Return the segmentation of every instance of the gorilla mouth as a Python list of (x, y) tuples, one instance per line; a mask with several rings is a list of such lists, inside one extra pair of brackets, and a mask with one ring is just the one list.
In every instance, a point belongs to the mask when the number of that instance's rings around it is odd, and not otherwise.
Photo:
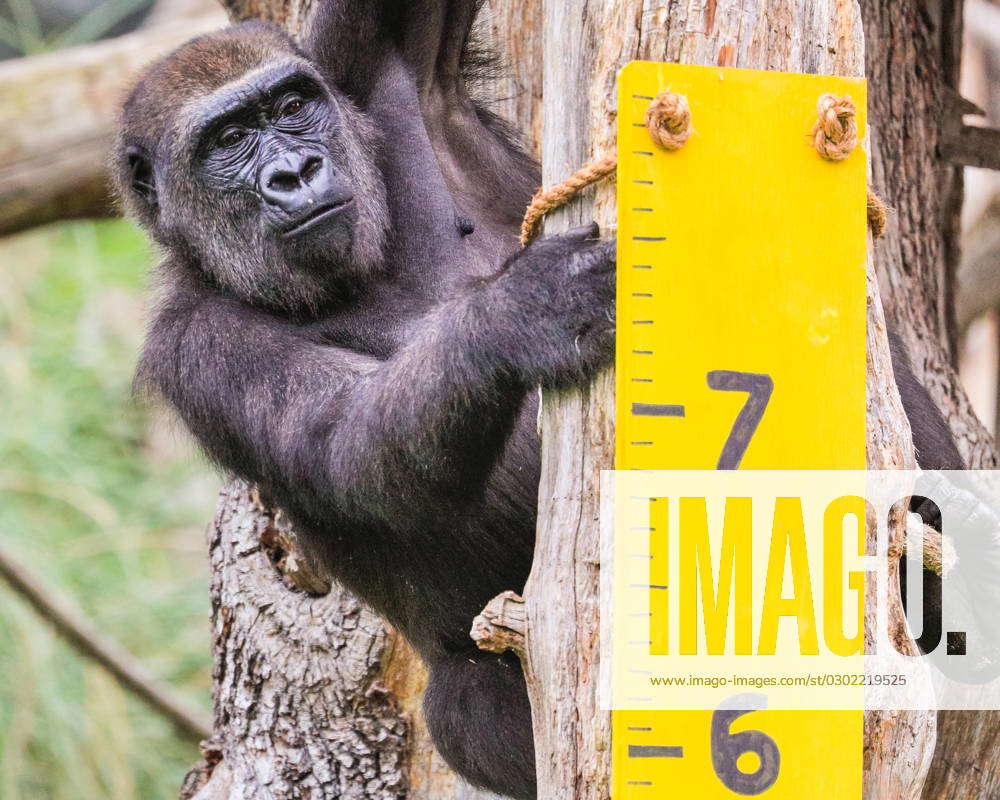
[(324, 221), (337, 215), (353, 204), (353, 197), (339, 202), (321, 204), (304, 217), (296, 221), (290, 226), (284, 229), (282, 233), (283, 238), (291, 238), (312, 229)]

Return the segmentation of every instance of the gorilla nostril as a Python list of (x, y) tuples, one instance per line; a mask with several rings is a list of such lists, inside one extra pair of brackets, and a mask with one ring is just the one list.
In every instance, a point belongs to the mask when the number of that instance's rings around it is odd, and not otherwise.
[(303, 182), (307, 183), (311, 181), (323, 165), (323, 159), (318, 156), (312, 156), (307, 158), (303, 165), (300, 173)]
[(301, 184), (299, 176), (292, 172), (286, 171), (277, 171), (267, 178), (266, 188), (277, 192), (288, 192), (297, 189)]

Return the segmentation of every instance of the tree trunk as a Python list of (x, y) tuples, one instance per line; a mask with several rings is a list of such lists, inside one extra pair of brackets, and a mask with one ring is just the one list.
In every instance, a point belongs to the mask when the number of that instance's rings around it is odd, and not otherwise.
[(279, 512), (264, 507), (254, 491), (238, 480), (221, 491), (218, 514), (209, 531), (214, 668), (215, 733), (202, 747), (205, 759), (190, 771), (179, 800), (291, 800), (295, 798), (361, 800), (485, 800), (489, 797), (457, 779), (434, 751), (418, 710), (426, 672), (407, 643), (344, 589), (312, 571), (299, 556), (294, 532)]
[[(868, 57), (870, 115), (876, 122), (872, 153), (875, 186), (894, 209), (887, 236), (876, 247), (876, 264), (885, 299), (887, 316), (897, 324), (912, 354), (915, 369), (946, 413), (969, 467), (992, 469), (998, 464), (993, 440), (975, 415), (955, 373), (956, 339), (954, 280), (957, 266), (962, 184), (961, 169), (939, 158), (942, 134), (959, 113), (955, 104), (960, 58), (962, 3), (954, 0), (930, 3), (922, 0), (872, 0), (863, 4)], [(995, 796), (1000, 789), (1000, 712), (969, 712), (949, 711), (938, 714), (938, 743), (923, 795), (926, 800)]]
[(378, 618), (342, 589), (308, 573), (302, 575), (293, 555), (293, 534), (274, 515), (256, 506), (245, 484), (237, 481), (222, 493), (217, 517), (210, 530), (211, 590), (214, 648), (215, 736), (202, 747), (207, 760), (190, 775), (181, 798), (195, 797), (199, 800), (261, 797), (364, 798), (395, 800), (406, 796), (407, 723), (380, 682), (391, 682), (390, 636)]
[[(607, 797), (610, 750), (610, 719), (597, 708), (598, 662), (598, 470), (613, 465), (613, 380), (605, 374), (587, 390), (545, 396), (542, 413), (543, 465), (535, 564), (526, 589), (529, 692), (533, 703), (540, 796), (578, 800)], [(853, 75), (864, 73), (861, 11), (856, 2), (792, 4), (779, 0), (736, 3), (676, 2), (650, 10), (626, 0), (589, 0), (573, 7), (551, 0), (545, 3), (543, 173), (546, 185), (562, 180), (583, 163), (610, 152), (614, 148), (615, 76), (618, 68), (633, 59)], [(866, 797), (918, 797), (933, 745), (932, 715), (887, 713), (874, 716), (866, 730)], [(913, 456), (908, 429), (891, 376), (877, 287), (870, 268), (869, 444), (872, 467), (912, 465)], [(606, 224), (614, 222), (614, 190), (606, 184), (569, 209), (551, 217), (547, 232), (595, 217)]]

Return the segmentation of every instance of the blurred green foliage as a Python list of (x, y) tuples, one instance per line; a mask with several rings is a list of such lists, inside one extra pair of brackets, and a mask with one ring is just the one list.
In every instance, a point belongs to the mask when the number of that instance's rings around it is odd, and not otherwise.
[(78, 45), (121, 34), (136, 28), (151, 8), (153, 0), (0, 0), (0, 58), (31, 56)]
[[(32, 570), (79, 605), (96, 623), (182, 693), (210, 707), (210, 646), (204, 529), (212, 514), (218, 480), (173, 422), (131, 396), (131, 376), (144, 329), (145, 275), (152, 256), (141, 234), (125, 221), (66, 223), (0, 241), (0, 541)], [(174, 800), (183, 774), (198, 758), (196, 746), (59, 639), (44, 622), (0, 581), (0, 800)]]

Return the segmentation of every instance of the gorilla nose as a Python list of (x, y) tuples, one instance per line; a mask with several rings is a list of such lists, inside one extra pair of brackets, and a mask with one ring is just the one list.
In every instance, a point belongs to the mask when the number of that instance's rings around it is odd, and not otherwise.
[(284, 154), (263, 167), (259, 177), (259, 190), (266, 202), (277, 207), (294, 216), (313, 207), (318, 203), (326, 200), (334, 187), (333, 170), (327, 159), (315, 154)]

